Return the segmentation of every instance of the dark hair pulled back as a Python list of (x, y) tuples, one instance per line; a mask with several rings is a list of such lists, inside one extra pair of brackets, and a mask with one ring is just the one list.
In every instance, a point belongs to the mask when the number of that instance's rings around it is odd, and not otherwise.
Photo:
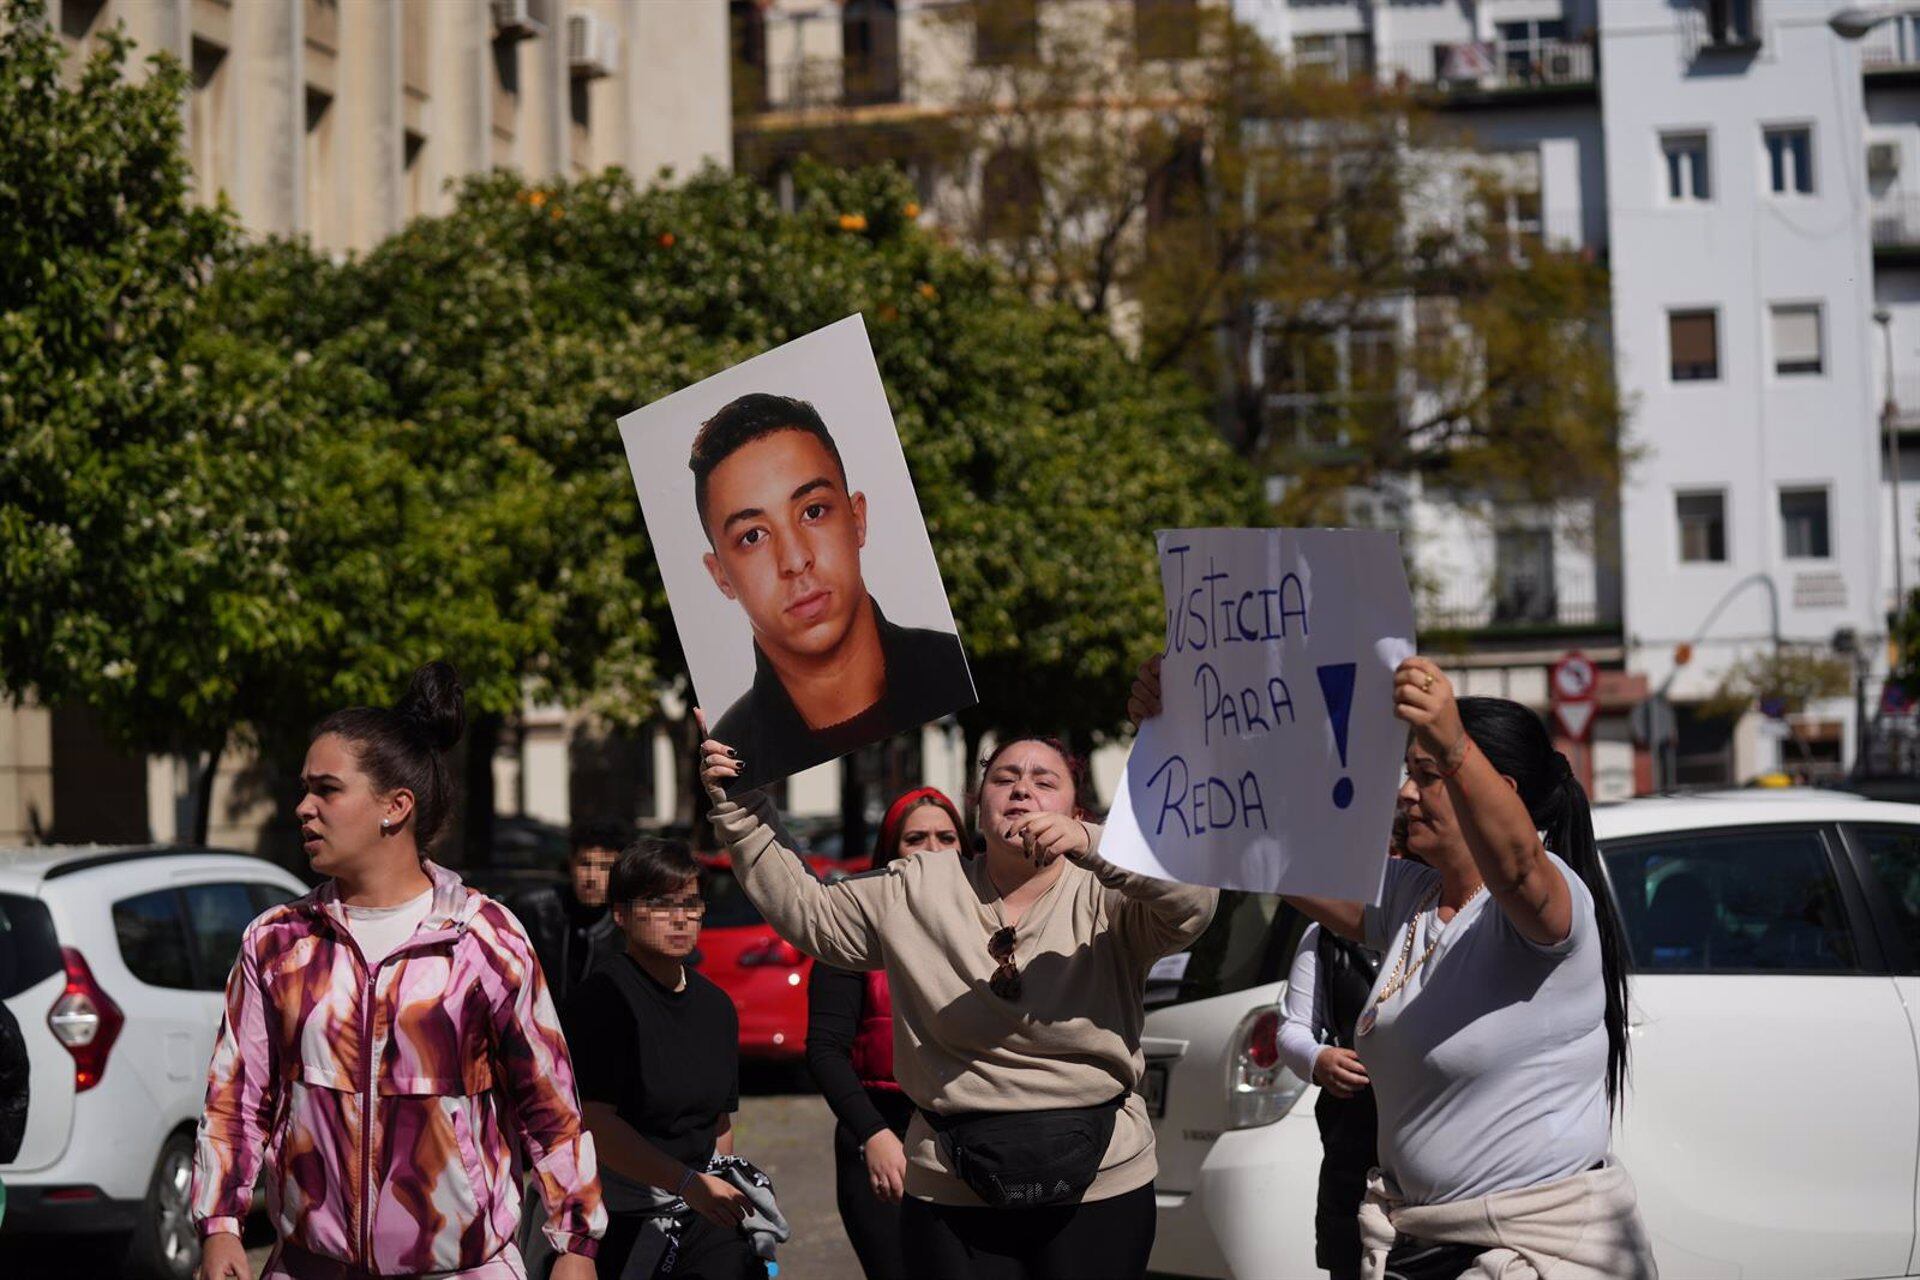
[(414, 795), (413, 823), (416, 846), (424, 854), (440, 833), (457, 795), (447, 754), (458, 742), (465, 728), (464, 695), (458, 673), (450, 663), (438, 659), (416, 670), (405, 693), (393, 707), (352, 707), (332, 713), (315, 729), (314, 738), (333, 733), (351, 744), (361, 768), (380, 794), (406, 789)]
[(1513, 779), (1536, 827), (1543, 832), (1545, 846), (1578, 874), (1594, 900), (1601, 951), (1605, 989), (1605, 1021), (1608, 1038), (1607, 1089), (1610, 1105), (1617, 1108), (1628, 1067), (1627, 1015), (1629, 954), (1621, 919), (1595, 840), (1588, 798), (1565, 755), (1555, 749), (1540, 718), (1521, 704), (1500, 698), (1462, 697), (1458, 701), (1464, 728), (1498, 773)]

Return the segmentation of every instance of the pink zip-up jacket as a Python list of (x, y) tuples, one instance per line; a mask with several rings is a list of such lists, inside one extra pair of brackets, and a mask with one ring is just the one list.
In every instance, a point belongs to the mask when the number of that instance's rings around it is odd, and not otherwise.
[(557, 1250), (592, 1256), (606, 1224), (590, 1137), (583, 1128), (568, 1052), (547, 986), (527, 937), (511, 913), (443, 867), (424, 862), (434, 887), (431, 909), (415, 933), (370, 972), (349, 930), (334, 881), (262, 915), (247, 928), (229, 983), (197, 1145), (191, 1208), (202, 1235), (239, 1231), (263, 1165), (268, 1207), (287, 1254), (375, 1276), (453, 1271), (520, 1275), (512, 1242), (521, 1208), (511, 1157), (515, 1136), (523, 1140), (549, 1211), (545, 1232)]

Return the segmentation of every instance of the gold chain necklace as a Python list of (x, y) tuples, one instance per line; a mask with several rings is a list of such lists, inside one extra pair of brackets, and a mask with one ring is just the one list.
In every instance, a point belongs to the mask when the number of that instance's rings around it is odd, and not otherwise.
[[(1406, 986), (1415, 972), (1430, 959), (1445, 938), (1444, 933), (1432, 940), (1420, 957), (1409, 966), (1418, 919), (1431, 905), (1437, 906), (1444, 885), (1439, 885), (1421, 900), (1408, 924), (1406, 937), (1396, 965), (1373, 1002), (1362, 1014), (1356, 1025), (1356, 1034), (1364, 1036), (1374, 1029), (1381, 1006)], [(1485, 887), (1483, 882), (1467, 894), (1456, 910), (1455, 920)]]

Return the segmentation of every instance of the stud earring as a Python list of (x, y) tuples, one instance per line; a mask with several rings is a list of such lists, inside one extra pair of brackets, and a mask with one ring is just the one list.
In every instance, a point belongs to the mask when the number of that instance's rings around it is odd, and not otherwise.
[(380, 822), (380, 828), (383, 834), (388, 833), (391, 828), (391, 821), (383, 818)]

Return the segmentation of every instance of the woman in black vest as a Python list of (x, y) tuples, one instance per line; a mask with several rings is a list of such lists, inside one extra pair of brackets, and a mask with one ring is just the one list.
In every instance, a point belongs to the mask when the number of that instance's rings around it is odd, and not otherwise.
[(1314, 1114), (1324, 1144), (1315, 1216), (1316, 1263), (1335, 1280), (1357, 1280), (1360, 1274), (1361, 1252), (1357, 1218), (1369, 1171), (1376, 1162), (1377, 1110), (1363, 1065), (1354, 1052), (1354, 1029), (1378, 973), (1379, 955), (1313, 924), (1305, 931), (1291, 967), (1279, 1044), (1281, 1060), (1292, 1072), (1321, 1086)]
[[(903, 1139), (914, 1108), (894, 1078), (891, 996), (885, 969), (861, 973), (815, 962), (810, 975), (806, 1061), (815, 1083), (837, 1118), (834, 1139), (837, 1201), (843, 1224), (867, 1280), (905, 1280), (907, 1273), (901, 1239), (900, 1220), (907, 1160)], [(882, 820), (873, 865), (876, 870), (913, 854), (960, 857), (963, 823), (954, 802), (935, 788), (921, 787), (897, 797)]]

